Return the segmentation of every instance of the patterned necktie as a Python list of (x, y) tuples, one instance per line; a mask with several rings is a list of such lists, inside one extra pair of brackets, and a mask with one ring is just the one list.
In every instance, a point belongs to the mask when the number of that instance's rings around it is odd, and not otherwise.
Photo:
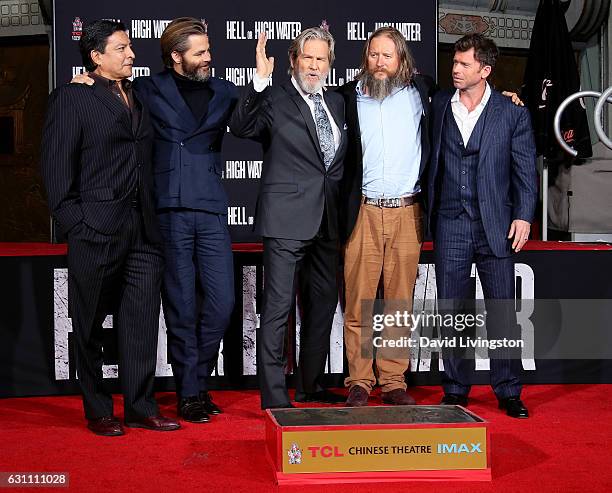
[(317, 93), (313, 94), (309, 94), (309, 98), (314, 102), (314, 107), (315, 121), (317, 133), (321, 150), (323, 154), (325, 167), (329, 167), (333, 160), (335, 153), (335, 147), (333, 133), (330, 121), (326, 112), (321, 102), (321, 95)]

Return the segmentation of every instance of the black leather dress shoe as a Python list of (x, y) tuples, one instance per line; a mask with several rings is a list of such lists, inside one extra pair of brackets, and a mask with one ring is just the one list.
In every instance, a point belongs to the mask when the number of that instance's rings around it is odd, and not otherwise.
[(506, 410), (506, 414), (511, 417), (516, 418), (528, 418), (529, 416), (528, 410), (523, 403), (519, 397), (508, 397), (510, 398), (500, 399), (499, 402), (499, 408)]
[(217, 415), (222, 413), (222, 411), (212, 400), (212, 396), (208, 392), (202, 391), (199, 394), (199, 400), (205, 412), (209, 415)]
[(326, 390), (323, 390), (318, 392), (312, 393), (305, 393), (295, 399), (296, 402), (305, 403), (312, 402), (332, 404), (337, 404), (344, 403), (346, 399), (344, 396), (330, 392)]
[(172, 431), (180, 429), (180, 425), (176, 420), (160, 415), (155, 416), (144, 417), (126, 420), (125, 425), (132, 428), (142, 428), (155, 431)]
[(210, 418), (203, 404), (198, 397), (192, 396), (180, 400), (178, 407), (178, 416), (182, 418), (183, 420), (194, 423), (204, 423), (209, 422)]
[(465, 395), (450, 393), (446, 393), (442, 399), (440, 405), (457, 405), (465, 407), (469, 406), (468, 405), (468, 397)]
[(112, 416), (99, 417), (101, 418), (88, 419), (88, 423), (87, 427), (94, 433), (98, 435), (105, 436), (119, 436), (124, 435), (124, 431), (122, 426), (118, 419)]

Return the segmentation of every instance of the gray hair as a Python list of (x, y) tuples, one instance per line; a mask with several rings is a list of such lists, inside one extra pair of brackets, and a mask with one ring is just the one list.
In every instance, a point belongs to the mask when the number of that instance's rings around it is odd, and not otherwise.
[(330, 68), (333, 63), (335, 58), (334, 50), (335, 44), (334, 38), (328, 30), (320, 27), (312, 27), (303, 31), (291, 42), (288, 53), (290, 63), (288, 71), (292, 75), (292, 64), (303, 51), (306, 42), (312, 40), (320, 40), (325, 41), (328, 45), (329, 51), (328, 56)]

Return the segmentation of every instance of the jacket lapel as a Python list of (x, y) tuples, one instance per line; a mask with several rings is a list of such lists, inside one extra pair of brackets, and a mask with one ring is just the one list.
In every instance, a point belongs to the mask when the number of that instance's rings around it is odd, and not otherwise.
[(217, 127), (219, 119), (223, 117), (228, 106), (222, 102), (228, 100), (225, 97), (225, 87), (215, 78), (211, 77), (209, 80), (209, 87), (212, 93), (212, 96), (208, 104), (208, 109), (206, 113), (198, 123), (193, 133), (197, 133), (206, 128)]
[(324, 167), (323, 155), (321, 151), (315, 124), (309, 106), (295, 88), (290, 80), (287, 80), (282, 86), (286, 92), (287, 92), (298, 108), (304, 120), (316, 150), (320, 158), (321, 164)]
[(431, 101), (429, 99), (428, 90), (421, 78), (417, 77), (413, 77), (413, 82), (419, 94), (421, 100), (423, 111), (423, 117), (427, 118), (429, 116), (430, 110)]
[(177, 116), (176, 120), (178, 128), (182, 128), (186, 131), (192, 131), (198, 124), (198, 123), (181, 95), (171, 74), (168, 70), (159, 74), (152, 76), (153, 81), (159, 90), (161, 95), (176, 114)]
[[(342, 155), (341, 149), (346, 145), (346, 131), (344, 130), (345, 124), (345, 119), (343, 114), (341, 105), (334, 102), (330, 96), (328, 91), (324, 90), (323, 95), (326, 104), (338, 129), (340, 139), (339, 144), (330, 167), (334, 166), (337, 162), (337, 156)], [(337, 101), (343, 101), (340, 97)]]
[(492, 142), (496, 132), (496, 126), (493, 121), (489, 120), (495, 115), (502, 111), (502, 107), (500, 99), (501, 95), (492, 89), (490, 98), (484, 110), (485, 114), (480, 116), (485, 118), (481, 138), (480, 144), (479, 165), (483, 161), (491, 147)]
[(431, 112), (431, 101), (428, 92), (428, 88), (420, 77), (417, 76), (413, 78), (413, 83), (419, 94), (422, 106), (422, 114), (420, 122), (421, 124), (421, 161), (419, 171), (419, 177), (421, 177), (429, 160), (430, 147), (429, 138), (429, 125), (428, 127), (429, 116)]
[(434, 123), (435, 127), (432, 134), (438, 138), (433, 139), (435, 143), (434, 154), (435, 161), (438, 163), (441, 144), (443, 126), (445, 115), (451, 100), (454, 92), (449, 92), (447, 95), (446, 93), (442, 99), (441, 97), (439, 103), (439, 108), (436, 108), (435, 113), (435, 119)]
[(94, 94), (112, 113), (121, 115), (122, 116), (121, 120), (130, 131), (132, 131), (129, 115), (129, 111), (125, 106), (110, 90), (96, 81), (93, 86), (93, 90)]

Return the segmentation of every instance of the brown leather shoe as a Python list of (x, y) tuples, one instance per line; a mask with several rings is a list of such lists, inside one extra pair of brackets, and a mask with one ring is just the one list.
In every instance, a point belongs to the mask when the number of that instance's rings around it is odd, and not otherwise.
[(180, 425), (177, 421), (161, 415), (145, 417), (134, 419), (125, 422), (125, 426), (133, 428), (142, 428), (157, 431), (173, 431), (179, 429)]
[(381, 395), (383, 403), (395, 405), (415, 405), (416, 403), (415, 399), (408, 394), (406, 390), (400, 389), (395, 389), (388, 392), (382, 392)]
[(118, 419), (113, 416), (106, 416), (102, 417), (93, 419), (88, 419), (87, 427), (94, 433), (98, 435), (105, 436), (119, 436), (124, 435), (124, 431), (122, 426)]
[(369, 394), (367, 390), (363, 387), (359, 385), (354, 385), (350, 390), (345, 406), (350, 407), (360, 407), (367, 406)]

